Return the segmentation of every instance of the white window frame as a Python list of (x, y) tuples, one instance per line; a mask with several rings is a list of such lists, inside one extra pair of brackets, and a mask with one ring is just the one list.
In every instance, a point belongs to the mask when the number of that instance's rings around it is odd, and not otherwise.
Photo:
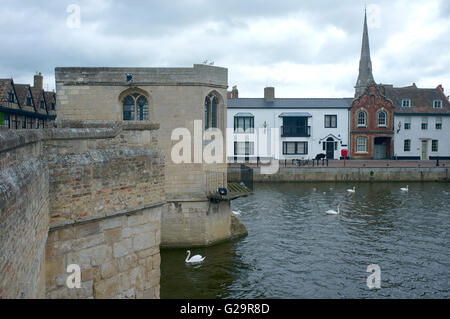
[[(437, 130), (442, 130), (442, 117), (436, 117), (435, 128)], [(439, 124), (439, 128), (438, 126)]]
[[(368, 153), (368, 149), (369, 139), (367, 136), (357, 136), (356, 139), (356, 153), (362, 154), (363, 153)], [(361, 140), (364, 140), (364, 143), (362, 144), (357, 143)], [(362, 146), (364, 147), (364, 150), (360, 150), (361, 145)]]
[[(357, 115), (356, 119), (357, 123), (356, 122), (357, 126), (358, 127), (367, 127), (368, 118), (368, 114), (364, 110), (360, 110), (356, 113)], [(364, 115), (364, 124), (360, 124), (359, 121), (360, 123), (359, 119), (360, 121), (360, 114), (363, 113)]]
[(433, 103), (433, 108), (443, 109), (442, 108), (442, 100), (434, 100)]
[(402, 99), (401, 102), (401, 107), (411, 107), (411, 100), (409, 99)]
[(424, 130), (428, 130), (428, 117), (422, 117), (421, 129)]
[[(386, 111), (382, 110), (377, 113), (377, 123), (378, 127), (387, 127), (387, 122), (388, 122), (387, 118), (388, 116)], [(383, 113), (384, 113), (384, 123), (382, 124), (380, 124), (380, 114)]]
[[(410, 130), (411, 128), (411, 117), (407, 117), (406, 119), (405, 117), (404, 128), (406, 130)], [(407, 127), (407, 124), (409, 124), (409, 127)]]

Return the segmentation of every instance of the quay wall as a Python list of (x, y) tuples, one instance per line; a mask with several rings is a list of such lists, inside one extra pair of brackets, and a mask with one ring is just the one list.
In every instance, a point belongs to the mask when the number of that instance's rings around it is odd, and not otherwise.
[[(253, 168), (253, 178), (254, 182), (390, 182), (388, 181), (397, 182), (412, 182), (416, 181), (421, 182), (449, 182), (449, 171), (448, 167), (422, 167), (418, 168), (378, 167), (365, 167), (323, 168), (301, 168), (281, 167), (277, 173), (273, 174), (260, 174), (260, 168)], [(240, 175), (240, 168), (228, 167), (228, 182), (239, 181)]]

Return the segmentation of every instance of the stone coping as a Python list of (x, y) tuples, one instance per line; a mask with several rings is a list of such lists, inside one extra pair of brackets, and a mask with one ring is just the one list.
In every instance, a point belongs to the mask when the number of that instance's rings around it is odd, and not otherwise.
[(159, 201), (159, 202), (148, 204), (126, 209), (109, 212), (104, 213), (93, 216), (89, 216), (77, 219), (60, 221), (60, 222), (57, 221), (49, 225), (49, 231), (53, 231), (69, 227), (70, 226), (85, 224), (103, 220), (108, 218), (117, 217), (125, 215), (131, 215), (139, 212), (145, 209), (158, 207), (166, 204), (166, 201)]
[(57, 123), (57, 128), (37, 129), (11, 130), (0, 130), (0, 152), (4, 152), (30, 144), (48, 140), (63, 140), (86, 139), (100, 139), (113, 138), (123, 131), (132, 131), (159, 130), (159, 123), (153, 123), (148, 121), (142, 122), (134, 122), (125, 123), (121, 121), (61, 121)]

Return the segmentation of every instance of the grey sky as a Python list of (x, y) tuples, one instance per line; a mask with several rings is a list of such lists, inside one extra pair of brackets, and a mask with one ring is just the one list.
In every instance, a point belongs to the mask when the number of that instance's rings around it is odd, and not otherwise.
[[(272, 1), (243, 0), (221, 1), (206, 0), (174, 1), (112, 1), (107, 0), (85, 1), (34, 1), (0, 0), (2, 9), (0, 13), (0, 78), (13, 76), (16, 83), (31, 83), (34, 72), (38, 70), (45, 74), (44, 85), (50, 89), (54, 88), (54, 67), (60, 66), (187, 67), (205, 60), (214, 61), (215, 65), (229, 68), (229, 86), (238, 85), (241, 97), (262, 97), (264, 86), (275, 86), (277, 97), (352, 97), (357, 76), (363, 24), (364, 4), (367, 3), (370, 41), (374, 77), (377, 82), (406, 86), (414, 82), (421, 87), (435, 87), (441, 83), (450, 95), (450, 0), (423, 0), (365, 1), (358, 0)], [(81, 10), (81, 28), (69, 28), (66, 23), (70, 15), (66, 10), (70, 4), (78, 4)]]

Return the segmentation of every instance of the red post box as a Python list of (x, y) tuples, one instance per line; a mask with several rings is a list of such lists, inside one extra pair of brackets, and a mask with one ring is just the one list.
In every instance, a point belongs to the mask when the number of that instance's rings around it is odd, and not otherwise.
[(348, 149), (341, 149), (341, 155), (344, 159), (344, 168), (346, 163), (346, 158), (348, 155)]

